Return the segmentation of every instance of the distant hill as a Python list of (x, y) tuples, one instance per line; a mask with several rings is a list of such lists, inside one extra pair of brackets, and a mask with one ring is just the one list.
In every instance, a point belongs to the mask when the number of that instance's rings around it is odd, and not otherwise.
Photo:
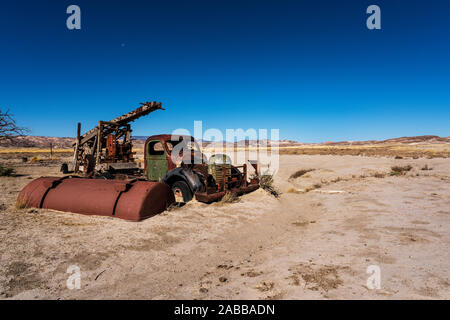
[[(427, 144), (450, 143), (450, 137), (442, 137), (431, 135), (426, 135), (422, 136), (418, 136), (394, 138), (380, 141), (375, 140), (359, 141), (349, 141), (314, 143), (305, 143), (289, 140), (281, 140), (277, 142), (280, 147), (289, 147), (313, 145), (345, 146), (354, 145), (381, 144)], [(24, 136), (20, 136), (11, 141), (6, 140), (0, 141), (0, 147), (16, 147), (24, 148), (28, 147), (43, 148), (49, 148), (51, 143), (53, 148), (60, 148), (67, 149), (71, 148), (75, 138), (67, 137)], [(226, 147), (238, 146), (242, 146), (247, 143), (243, 141), (233, 143), (227, 142), (213, 142), (201, 140), (203, 147), (215, 148), (225, 144)], [(142, 148), (147, 136), (133, 136), (134, 143), (135, 147)], [(253, 140), (248, 140), (248, 146), (253, 147), (257, 146), (259, 141)], [(266, 144), (269, 146), (274, 142), (269, 140), (261, 140), (258, 144), (262, 145)]]
[(55, 137), (33, 136), (20, 136), (15, 138), (12, 140), (0, 140), (0, 147), (16, 147), (24, 148), (28, 147), (43, 148), (49, 148), (51, 143), (53, 148), (72, 148), (72, 145), (76, 138), (64, 137)]
[(442, 137), (431, 135), (424, 135), (422, 136), (403, 137), (397, 138), (393, 138), (379, 141), (375, 140), (361, 141), (350, 141), (332, 142), (328, 142), (322, 144), (324, 145), (356, 145), (379, 144), (420, 144), (427, 143), (425, 144), (444, 143), (450, 143), (450, 137)]

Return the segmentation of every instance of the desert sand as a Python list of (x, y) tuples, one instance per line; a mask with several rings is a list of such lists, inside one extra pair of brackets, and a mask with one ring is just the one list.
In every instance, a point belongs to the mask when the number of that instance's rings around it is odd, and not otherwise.
[[(280, 168), (275, 177), (275, 184), (282, 194), (277, 199), (261, 189), (241, 197), (237, 203), (216, 203), (208, 205), (193, 201), (182, 207), (171, 210), (138, 223), (111, 218), (33, 209), (14, 209), (14, 203), (18, 193), (31, 179), (46, 175), (59, 175), (60, 162), (46, 163), (22, 163), (17, 159), (1, 159), (3, 164), (15, 167), (19, 177), (0, 177), (0, 299), (317, 299), (450, 299), (450, 160), (443, 158), (395, 159), (391, 157), (373, 157), (342, 155), (281, 155)], [(67, 289), (68, 268), (75, 264), (81, 269), (81, 289)], [(367, 285), (367, 267), (377, 265), (381, 272), (380, 289), (370, 289)], [(413, 166), (405, 175), (390, 176), (391, 166)], [(299, 169), (316, 169), (294, 179), (288, 178)], [(422, 170), (426, 164), (431, 170)]]

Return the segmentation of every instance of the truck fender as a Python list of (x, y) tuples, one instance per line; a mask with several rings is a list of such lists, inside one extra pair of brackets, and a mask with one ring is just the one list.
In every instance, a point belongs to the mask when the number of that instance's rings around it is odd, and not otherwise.
[(204, 185), (198, 174), (189, 168), (178, 167), (168, 172), (162, 181), (170, 186), (172, 184), (176, 181), (182, 180), (186, 182), (193, 193), (201, 190)]

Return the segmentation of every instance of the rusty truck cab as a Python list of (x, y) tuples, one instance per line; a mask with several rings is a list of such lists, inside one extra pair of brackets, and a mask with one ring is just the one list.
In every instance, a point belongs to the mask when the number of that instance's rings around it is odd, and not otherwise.
[[(159, 135), (155, 135), (148, 138), (145, 143), (144, 156), (144, 167), (145, 175), (148, 180), (161, 181), (166, 175), (170, 171), (179, 166), (183, 161), (187, 162), (190, 159), (194, 159), (198, 154), (202, 159), (202, 163), (207, 161), (201, 153), (199, 146), (192, 136), (180, 135), (161, 134)], [(183, 155), (182, 149), (178, 153), (180, 154), (172, 156), (172, 150), (181, 143), (186, 143), (188, 142), (193, 145), (194, 149), (195, 149), (191, 155)]]
[[(247, 165), (233, 166), (230, 161), (225, 164), (218, 161), (209, 168), (207, 159), (202, 153), (199, 146), (192, 136), (162, 134), (149, 137), (145, 143), (144, 156), (145, 160), (144, 173), (146, 178), (151, 181), (160, 181), (165, 183), (171, 187), (176, 203), (185, 203), (191, 200), (195, 196), (198, 201), (209, 203), (210, 202), (220, 200), (228, 191), (238, 195), (256, 190), (259, 186), (258, 179), (247, 180)], [(217, 160), (225, 155), (215, 155), (211, 158)], [(252, 163), (256, 173), (257, 171), (257, 163)]]

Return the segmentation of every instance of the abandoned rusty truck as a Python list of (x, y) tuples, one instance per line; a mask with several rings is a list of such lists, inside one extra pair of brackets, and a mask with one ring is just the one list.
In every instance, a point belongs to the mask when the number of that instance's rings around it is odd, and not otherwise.
[(239, 195), (253, 191), (259, 188), (257, 161), (249, 161), (255, 172), (249, 180), (247, 163), (237, 166), (232, 165), (230, 157), (224, 154), (214, 154), (209, 159), (203, 154), (199, 145), (192, 136), (163, 134), (151, 136), (145, 141), (143, 169), (135, 158), (135, 153), (132, 149), (131, 128), (130, 123), (138, 118), (160, 109), (164, 110), (159, 102), (145, 102), (139, 108), (110, 121), (99, 121), (98, 126), (81, 135), (81, 123), (78, 124), (77, 137), (74, 146), (73, 170), (69, 173), (67, 164), (63, 164), (62, 171), (67, 174), (62, 177), (42, 177), (32, 181), (20, 192), (17, 201), (20, 206), (42, 208), (92, 215), (111, 216), (133, 221), (139, 221), (164, 211), (171, 205), (185, 203), (194, 198), (199, 201), (207, 203), (219, 200), (228, 192)]

